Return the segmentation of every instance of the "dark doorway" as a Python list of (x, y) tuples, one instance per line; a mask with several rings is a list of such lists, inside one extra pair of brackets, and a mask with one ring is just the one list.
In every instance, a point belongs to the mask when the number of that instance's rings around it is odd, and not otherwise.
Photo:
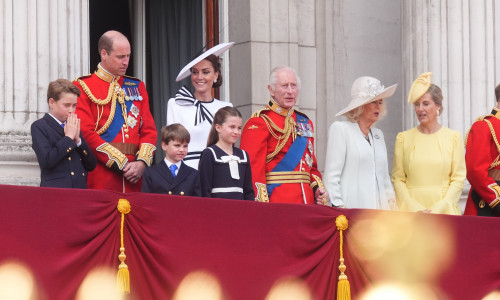
[[(89, 53), (90, 57), (90, 69), (92, 73), (96, 69), (97, 65), (100, 61), (100, 56), (98, 52), (98, 40), (102, 34), (109, 30), (115, 30), (124, 34), (129, 40), (132, 46), (133, 45), (131, 20), (132, 20), (131, 4), (129, 0), (108, 0), (104, 1), (100, 0), (89, 0), (89, 29), (90, 49)], [(127, 75), (134, 76), (134, 57), (132, 54), (127, 71)]]

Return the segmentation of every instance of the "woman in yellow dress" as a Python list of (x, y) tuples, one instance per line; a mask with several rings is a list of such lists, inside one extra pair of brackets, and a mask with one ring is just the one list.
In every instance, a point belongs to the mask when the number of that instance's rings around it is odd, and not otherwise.
[(458, 203), (463, 187), (466, 174), (463, 139), (460, 133), (445, 127), (439, 123), (438, 118), (443, 109), (442, 104), (443, 97), (440, 88), (431, 82), (431, 72), (420, 75), (414, 82), (410, 90), (408, 101), (414, 104), (415, 111), (420, 125), (398, 134), (395, 145), (392, 179), (399, 208), (403, 211), (459, 215), (461, 213)]

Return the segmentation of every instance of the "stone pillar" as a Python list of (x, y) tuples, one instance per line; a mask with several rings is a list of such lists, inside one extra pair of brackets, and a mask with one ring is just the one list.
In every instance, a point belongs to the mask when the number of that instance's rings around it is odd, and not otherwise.
[[(472, 124), (479, 116), (488, 114), (496, 104), (494, 89), (500, 80), (500, 66), (496, 61), (496, 57), (500, 57), (500, 26), (494, 19), (496, 12), (500, 12), (500, 7), (496, 5), (494, 0), (460, 1), (432, 0), (402, 1), (403, 37), (403, 66), (404, 92), (407, 93), (412, 82), (421, 72), (432, 71), (433, 75), (432, 81), (442, 88), (444, 98), (443, 105), (444, 110), (440, 120), (443, 125), (461, 132), (464, 136)], [(410, 128), (418, 124), (412, 106), (406, 105), (403, 117), (405, 128)], [(470, 186), (467, 181), (461, 199), (466, 198)]]
[(82, 74), (88, 73), (89, 66), (88, 44), (88, 0), (53, 1), (49, 0), (0, 1), (0, 168), (0, 184), (38, 185), (40, 175), (36, 157), (31, 147), (30, 124), (48, 111), (46, 91), (49, 82), (59, 78), (73, 79)]
[[(228, 2), (228, 18), (229, 40), (237, 43), (231, 50), (229, 67), (231, 80), (230, 91), (230, 101), (242, 112), (244, 119), (248, 119), (253, 111), (263, 108), (268, 102), (270, 97), (267, 87), (269, 75), (272, 68), (282, 65), (289, 65), (297, 71), (301, 79), (301, 86), (297, 106), (299, 110), (307, 114), (314, 123), (316, 128), (316, 137), (321, 133), (324, 127), (317, 127), (317, 109), (319, 101), (324, 100), (318, 97), (317, 90), (318, 85), (324, 86), (323, 81), (317, 79), (317, 63), (316, 58), (317, 44), (315, 16), (317, 11), (316, 1), (312, 0), (297, 1), (291, 0), (237, 0)], [(317, 156), (324, 157), (324, 151), (318, 150)], [(322, 150), (316, 138), (317, 148)]]
[[(500, 46), (498, 41), (500, 37), (500, 28), (495, 28), (494, 23), (495, 10), (500, 12), (500, 7), (494, 6), (494, 0), (476, 0), (473, 5), (467, 1), (423, 0), (402, 2), (403, 36), (403, 65), (404, 91), (407, 95), (410, 86), (414, 79), (422, 72), (433, 71), (432, 81), (442, 88), (444, 99), (443, 103), (444, 111), (440, 120), (443, 125), (459, 131), (464, 134), (477, 117), (488, 113), (495, 104), (494, 89), (500, 78), (500, 66), (495, 62), (496, 53), (500, 54)], [(412, 107), (407, 104), (404, 115), (405, 128), (409, 128), (418, 124)]]

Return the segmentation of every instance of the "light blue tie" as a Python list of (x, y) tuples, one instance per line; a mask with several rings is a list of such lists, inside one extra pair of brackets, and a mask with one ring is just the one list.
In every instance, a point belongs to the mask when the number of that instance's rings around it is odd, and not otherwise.
[(173, 164), (170, 166), (170, 170), (174, 178), (176, 177), (176, 170), (178, 169), (177, 165)]

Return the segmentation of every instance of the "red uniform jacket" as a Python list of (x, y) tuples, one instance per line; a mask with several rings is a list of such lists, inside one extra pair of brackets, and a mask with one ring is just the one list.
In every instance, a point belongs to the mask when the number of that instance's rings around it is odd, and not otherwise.
[[(78, 100), (76, 112), (81, 121), (81, 133), (97, 158), (98, 162), (97, 168), (88, 174), (88, 188), (113, 190), (120, 192), (141, 192), (141, 180), (133, 185), (124, 178), (122, 171), (127, 162), (138, 160), (143, 161), (149, 167), (152, 162), (156, 143), (157, 133), (153, 118), (150, 111), (149, 100), (144, 83), (134, 78), (128, 77), (124, 86), (124, 77), (120, 77), (117, 81), (118, 86), (110, 89), (114, 77), (99, 66), (94, 74), (78, 78), (74, 83), (82, 92)], [(120, 102), (120, 94), (124, 103), (128, 101), (127, 108), (123, 107), (124, 113)], [(119, 123), (111, 123), (116, 118)], [(127, 115), (124, 123), (123, 118), (123, 114)], [(116, 100), (112, 100), (114, 93)]]
[[(317, 168), (317, 164), (314, 146), (314, 129), (310, 119), (305, 126), (297, 125), (297, 118), (307, 118), (304, 114), (292, 110), (287, 117), (288, 110), (283, 109), (271, 100), (270, 105), (264, 109), (253, 114), (244, 127), (242, 134), (240, 147), (248, 152), (251, 161), (252, 179), (257, 201), (270, 202), (313, 204), (315, 201), (314, 192), (318, 187), (322, 187), (321, 175)], [(303, 153), (299, 153), (301, 159), (291, 173), (280, 177), (283, 183), (274, 189), (270, 197), (268, 195), (269, 176), (274, 167), (281, 161), (292, 145), (294, 133), (307, 137), (307, 144)], [(275, 129), (284, 130), (288, 118), (293, 119), (292, 133), (282, 148), (278, 150), (281, 141), (286, 139), (286, 135)], [(266, 157), (277, 150), (277, 153), (270, 161), (266, 163)]]
[[(467, 178), (471, 185), (471, 188), (468, 197), (464, 214), (467, 215), (478, 215), (478, 210), (477, 206), (481, 207), (489, 206), (493, 215), (500, 215), (500, 187), (496, 182), (489, 174), (489, 169), (496, 170), (500, 169), (500, 162), (494, 163), (499, 160), (500, 150), (492, 135), (492, 129), (497, 139), (500, 139), (500, 111), (494, 107), (491, 115), (479, 118), (471, 127), (466, 140), (466, 152), (465, 156), (467, 172)], [(474, 203), (473, 198), (476, 198), (477, 205)]]

